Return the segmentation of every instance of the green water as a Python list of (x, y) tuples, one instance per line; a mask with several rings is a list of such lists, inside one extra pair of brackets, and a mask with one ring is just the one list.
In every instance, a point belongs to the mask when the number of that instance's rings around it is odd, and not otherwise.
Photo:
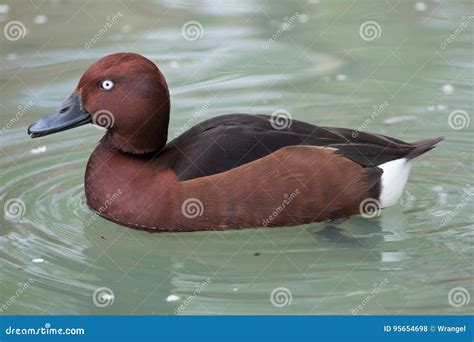
[[(0, 232), (0, 314), (352, 314), (360, 304), (357, 314), (472, 314), (473, 278), (473, 124), (473, 26), (474, 4), (468, 1), (324, 1), (103, 1), (15, 1), (0, 4), (0, 23), (3, 29), (8, 22), (18, 19), (26, 29), (24, 37), (14, 41), (0, 35), (0, 127), (1, 203)], [(294, 118), (321, 125), (366, 129), (410, 141), (442, 135), (447, 140), (416, 162), (399, 205), (384, 210), (380, 216), (370, 219), (356, 217), (339, 224), (320, 223), (301, 227), (219, 232), (150, 234), (125, 228), (93, 216), (85, 205), (83, 175), (88, 157), (104, 132), (90, 125), (32, 141), (26, 134), (27, 126), (55, 108), (70, 94), (84, 70), (96, 59), (121, 50), (141, 53), (158, 64), (168, 80), (172, 97), (171, 136), (181, 131), (195, 113), (198, 121), (232, 112), (263, 113), (285, 110)], [(197, 35), (182, 35), (182, 26), (189, 21), (196, 21)]]

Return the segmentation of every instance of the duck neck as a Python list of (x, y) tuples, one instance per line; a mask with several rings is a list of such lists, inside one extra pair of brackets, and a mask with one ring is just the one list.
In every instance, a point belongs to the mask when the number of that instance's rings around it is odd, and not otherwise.
[(165, 102), (161, 103), (158, 109), (148, 116), (148, 119), (140, 123), (138, 127), (127, 127), (127, 130), (121, 130), (120, 127), (113, 127), (107, 131), (105, 138), (113, 147), (123, 152), (137, 155), (157, 152), (165, 146), (167, 141), (169, 120), (170, 105), (169, 98)]

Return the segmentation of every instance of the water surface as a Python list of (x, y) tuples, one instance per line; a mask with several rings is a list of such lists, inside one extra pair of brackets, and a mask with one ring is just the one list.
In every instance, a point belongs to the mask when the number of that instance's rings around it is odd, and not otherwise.
[[(295, 1), (124, 1), (55, 1), (9, 1), (0, 5), (1, 26), (18, 19), (26, 29), (24, 37), (13, 41), (0, 36), (0, 142), (0, 203), (5, 209), (0, 218), (0, 304), (4, 314), (406, 314), (471, 314), (473, 306), (465, 297), (473, 294), (473, 127), (470, 121), (473, 107), (473, 23), (474, 5), (467, 1)], [(83, 71), (94, 61), (108, 53), (131, 51), (143, 54), (158, 64), (169, 82), (172, 100), (170, 136), (178, 135), (185, 126), (219, 115), (233, 112), (268, 113), (283, 109), (294, 118), (321, 125), (356, 128), (377, 132), (409, 141), (444, 135), (447, 140), (416, 162), (400, 204), (383, 211), (381, 215), (372, 219), (357, 217), (338, 224), (320, 223), (300, 227), (217, 232), (151, 234), (128, 229), (94, 216), (85, 204), (83, 178), (86, 162), (104, 131), (90, 125), (33, 141), (26, 134), (26, 126), (57, 107), (71, 92)], [(187, 23), (198, 30), (183, 34), (182, 28)], [(453, 302), (456, 290), (461, 299)]]

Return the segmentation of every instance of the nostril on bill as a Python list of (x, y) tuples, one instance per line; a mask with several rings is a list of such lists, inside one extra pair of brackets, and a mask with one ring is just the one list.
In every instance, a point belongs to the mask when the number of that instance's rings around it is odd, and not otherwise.
[(70, 109), (70, 106), (68, 106), (60, 110), (61, 115), (62, 114), (66, 112)]

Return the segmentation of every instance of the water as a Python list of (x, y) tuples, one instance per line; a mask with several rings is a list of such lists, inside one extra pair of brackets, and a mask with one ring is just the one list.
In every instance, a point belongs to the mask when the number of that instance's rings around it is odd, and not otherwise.
[[(471, 122), (473, 75), (472, 49), (474, 21), (464, 16), (474, 13), (472, 3), (396, 1), (316, 1), (304, 2), (210, 1), (74, 2), (57, 0), (49, 2), (10, 1), (0, 6), (2, 27), (11, 20), (20, 20), (27, 30), (24, 37), (13, 42), (1, 37), (0, 124), (1, 205), (10, 208), (0, 217), (0, 304), (4, 314), (438, 314), (472, 314), (473, 304), (466, 297), (474, 295), (472, 256), (473, 126)], [(171, 137), (180, 132), (194, 114), (200, 120), (231, 112), (271, 113), (278, 109), (288, 111), (294, 118), (322, 125), (358, 128), (390, 135), (408, 141), (443, 135), (447, 140), (416, 162), (400, 204), (371, 219), (356, 217), (339, 224), (320, 223), (301, 227), (202, 233), (154, 234), (128, 229), (93, 216), (84, 203), (83, 175), (88, 157), (104, 132), (90, 125), (32, 141), (26, 134), (26, 126), (52, 110), (68, 96), (89, 64), (104, 55), (120, 51), (135, 51), (157, 62), (169, 81), (172, 99)], [(191, 20), (196, 30), (183, 38), (182, 26)], [(110, 24), (105, 33), (106, 19)]]

